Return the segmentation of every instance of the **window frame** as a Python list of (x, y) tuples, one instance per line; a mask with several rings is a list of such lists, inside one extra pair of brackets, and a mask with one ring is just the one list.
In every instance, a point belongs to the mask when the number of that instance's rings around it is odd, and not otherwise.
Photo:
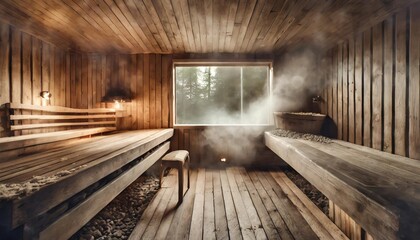
[[(272, 105), (273, 83), (273, 60), (243, 60), (239, 61), (235, 60), (196, 60), (174, 59), (172, 65), (172, 123), (174, 127), (215, 127), (238, 126), (268, 126), (273, 125), (273, 121), (272, 117), (270, 117), (273, 109)], [(248, 124), (250, 123), (242, 124), (177, 124), (176, 121), (176, 67), (183, 67), (183, 66), (187, 67), (200, 66), (268, 66), (268, 93), (269, 103), (267, 116), (268, 118), (268, 122), (264, 124)]]

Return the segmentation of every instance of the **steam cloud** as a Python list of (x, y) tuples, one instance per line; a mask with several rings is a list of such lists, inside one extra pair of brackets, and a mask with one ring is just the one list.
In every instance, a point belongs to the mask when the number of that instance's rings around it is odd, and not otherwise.
[[(318, 52), (309, 48), (297, 50), (283, 55), (280, 59), (276, 59), (273, 80), (273, 96), (270, 98), (259, 99), (251, 104), (244, 114), (244, 119), (252, 120), (252, 122), (264, 122), (268, 117), (271, 123), (274, 115), (270, 114), (274, 111), (311, 111), (312, 97), (320, 93), (323, 88), (321, 67), (319, 67), (320, 59)], [(251, 126), (241, 126), (219, 127), (207, 127), (203, 133), (204, 141), (216, 154), (218, 158), (227, 157), (228, 161), (240, 162), (242, 164), (247, 164), (252, 163), (260, 149), (264, 147), (263, 138), (263, 132), (271, 127)], [(214, 119), (218, 122), (223, 122), (227, 124), (236, 122), (239, 116), (221, 109), (216, 109), (206, 116), (207, 119)], [(270, 115), (266, 116), (268, 107)]]

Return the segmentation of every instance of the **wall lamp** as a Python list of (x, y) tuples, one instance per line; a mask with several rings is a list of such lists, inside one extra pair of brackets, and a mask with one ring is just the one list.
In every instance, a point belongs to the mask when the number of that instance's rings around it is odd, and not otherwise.
[(48, 91), (41, 91), (40, 95), (43, 99), (47, 100), (51, 100), (50, 99), (52, 96), (52, 94)]

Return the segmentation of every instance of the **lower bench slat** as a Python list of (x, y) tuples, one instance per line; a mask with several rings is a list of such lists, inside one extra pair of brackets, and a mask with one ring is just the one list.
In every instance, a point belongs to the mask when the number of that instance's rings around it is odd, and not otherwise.
[(82, 203), (69, 211), (59, 219), (42, 231), (40, 233), (39, 239), (54, 239), (58, 240), (63, 239), (67, 239), (70, 237), (79, 229), (84, 225), (103, 208), (127, 187), (164, 155), (169, 149), (169, 142), (167, 142), (135, 166), (128, 170), (119, 177), (95, 193)]

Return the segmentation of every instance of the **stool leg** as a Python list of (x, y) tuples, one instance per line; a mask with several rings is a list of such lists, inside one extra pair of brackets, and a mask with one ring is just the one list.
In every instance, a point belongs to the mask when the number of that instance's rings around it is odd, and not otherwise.
[(184, 176), (183, 171), (183, 167), (181, 163), (178, 167), (178, 186), (179, 184), (178, 189), (178, 205), (182, 203), (183, 201), (183, 174)]
[(189, 190), (190, 186), (190, 158), (188, 154), (187, 159), (187, 173), (188, 177), (187, 175), (188, 180), (186, 181), (188, 181), (187, 184)]

